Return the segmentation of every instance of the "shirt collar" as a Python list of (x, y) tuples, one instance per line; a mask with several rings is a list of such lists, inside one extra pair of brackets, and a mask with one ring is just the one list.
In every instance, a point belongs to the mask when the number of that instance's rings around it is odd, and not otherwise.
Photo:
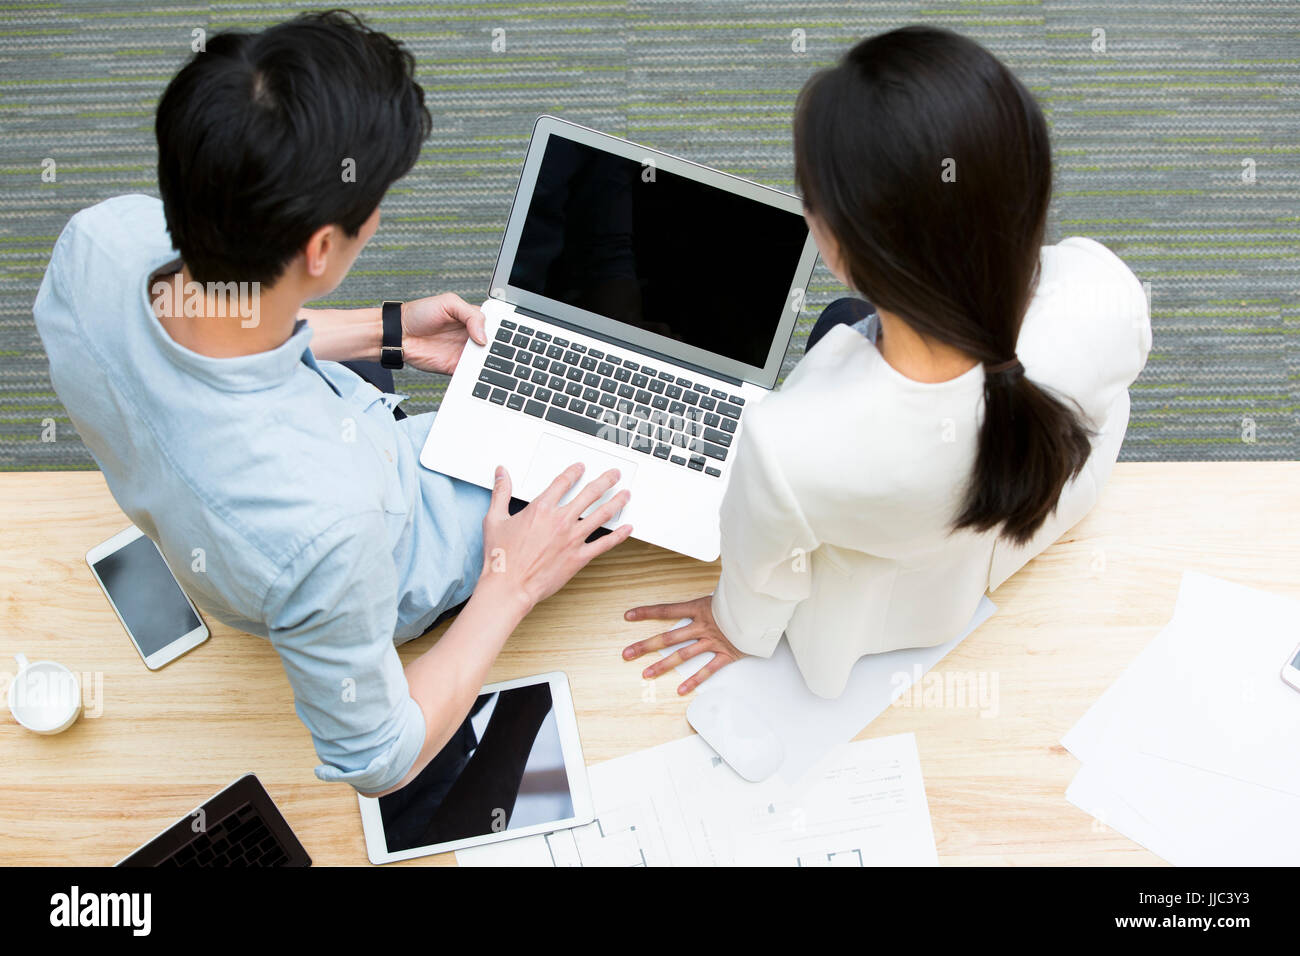
[(140, 288), (141, 304), (148, 327), (159, 346), (175, 365), (220, 390), (238, 392), (273, 388), (289, 380), (301, 364), (306, 364), (321, 375), (309, 348), (312, 331), (306, 320), (297, 319), (291, 334), (281, 345), (269, 350), (249, 355), (223, 358), (202, 355), (179, 344), (169, 335), (158, 320), (153, 308), (150, 290), (154, 277), (180, 264), (173, 251), (153, 261)]

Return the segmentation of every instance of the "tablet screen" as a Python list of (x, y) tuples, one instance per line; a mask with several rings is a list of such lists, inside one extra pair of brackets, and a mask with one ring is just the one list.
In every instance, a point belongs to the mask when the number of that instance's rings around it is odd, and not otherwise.
[(409, 785), (378, 800), (388, 852), (397, 852), (569, 819), (574, 816), (574, 803), (549, 683), (543, 682), (479, 695), (470, 713), (450, 741)]

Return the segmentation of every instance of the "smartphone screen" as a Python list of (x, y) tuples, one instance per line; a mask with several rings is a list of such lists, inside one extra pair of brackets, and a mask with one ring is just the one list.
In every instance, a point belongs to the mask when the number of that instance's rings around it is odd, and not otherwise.
[(153, 542), (142, 534), (121, 548), (93, 564), (94, 570), (144, 657), (148, 658), (168, 645), (199, 627), (201, 623)]

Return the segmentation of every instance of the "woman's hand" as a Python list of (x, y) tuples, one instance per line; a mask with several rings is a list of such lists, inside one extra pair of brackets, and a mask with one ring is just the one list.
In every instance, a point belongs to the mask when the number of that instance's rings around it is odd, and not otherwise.
[(656, 677), (688, 659), (706, 651), (712, 651), (714, 656), (708, 663), (678, 687), (677, 693), (684, 696), (722, 667), (745, 656), (734, 647), (717, 626), (711, 611), (712, 595), (681, 603), (641, 606), (625, 612), (625, 619), (629, 621), (646, 620), (677, 620), (690, 617), (690, 623), (628, 646), (623, 652), (624, 660), (633, 660), (648, 652), (675, 645), (694, 639), (694, 643), (654, 662), (644, 669), (642, 676), (647, 679)]
[(422, 371), (450, 374), (454, 371), (468, 339), (472, 338), (479, 345), (486, 344), (485, 319), (481, 310), (451, 292), (405, 302), (402, 308), (404, 362)]
[(611, 469), (586, 485), (568, 504), (558, 504), (582, 476), (583, 466), (577, 462), (562, 472), (542, 494), (512, 517), (508, 511), (512, 484), (506, 469), (498, 467), (488, 512), (484, 520), (484, 564), (478, 588), (497, 592), (503, 602), (523, 602), (517, 609), (526, 614), (565, 584), (592, 559), (627, 539), (633, 528), (627, 523), (588, 544), (585, 539), (621, 510), (630, 498), (630, 490), (622, 490), (583, 519), (581, 514), (619, 482), (619, 471)]

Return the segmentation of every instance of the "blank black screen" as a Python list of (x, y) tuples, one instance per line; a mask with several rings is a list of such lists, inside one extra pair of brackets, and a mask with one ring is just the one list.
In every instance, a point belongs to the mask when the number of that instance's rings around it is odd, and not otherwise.
[(94, 565), (94, 569), (144, 656), (149, 656), (198, 627), (200, 623), (156, 547), (148, 537), (142, 535)]
[(802, 216), (554, 135), (548, 140), (509, 279), (510, 285), (754, 366), (763, 368), (803, 251), (808, 229)]

